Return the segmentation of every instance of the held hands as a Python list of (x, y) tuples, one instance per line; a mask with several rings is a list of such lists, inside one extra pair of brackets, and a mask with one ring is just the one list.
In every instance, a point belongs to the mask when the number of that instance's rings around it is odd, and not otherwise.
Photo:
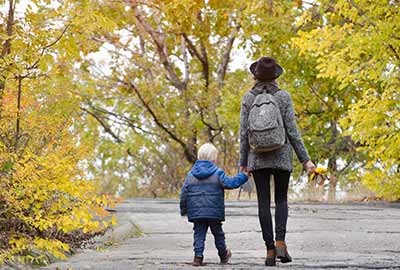
[(248, 177), (249, 175), (249, 171), (248, 173), (247, 167), (243, 166), (240, 166), (239, 171), (247, 175)]
[(310, 160), (307, 161), (304, 163), (303, 164), (304, 171), (305, 169), (308, 175), (309, 175), (315, 172), (316, 167), (312, 161)]

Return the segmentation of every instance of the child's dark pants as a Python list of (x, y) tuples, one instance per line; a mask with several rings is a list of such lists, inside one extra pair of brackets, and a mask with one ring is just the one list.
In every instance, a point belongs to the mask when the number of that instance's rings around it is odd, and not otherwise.
[(218, 220), (204, 219), (196, 220), (195, 219), (193, 228), (194, 232), (194, 252), (196, 257), (203, 257), (203, 255), (205, 244), (206, 235), (209, 227), (214, 237), (216, 249), (218, 250), (218, 254), (220, 257), (225, 255), (227, 251), (226, 250), (225, 236), (222, 227), (222, 222)]

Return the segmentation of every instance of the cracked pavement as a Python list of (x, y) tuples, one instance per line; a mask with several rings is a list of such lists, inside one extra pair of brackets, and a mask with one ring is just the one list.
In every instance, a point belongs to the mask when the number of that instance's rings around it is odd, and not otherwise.
[[(288, 269), (400, 269), (400, 204), (345, 204), (291, 203), (289, 208), (288, 230), (286, 240), (294, 262), (287, 264), (278, 264), (267, 269), (283, 268)], [(137, 238), (129, 238), (102, 251), (87, 250), (70, 258), (66, 261), (53, 264), (41, 269), (97, 269), (101, 270), (122, 269), (189, 269), (192, 258), (192, 224), (185, 219), (179, 216), (178, 202), (174, 200), (133, 199), (126, 201), (117, 207), (117, 215), (127, 215), (143, 230), (144, 236)], [(227, 245), (233, 250), (233, 257), (228, 265), (220, 266), (212, 235), (208, 231), (204, 261), (207, 265), (198, 269), (264, 269), (265, 252), (257, 215), (257, 203), (254, 201), (226, 202), (226, 220), (223, 227), (226, 234)]]

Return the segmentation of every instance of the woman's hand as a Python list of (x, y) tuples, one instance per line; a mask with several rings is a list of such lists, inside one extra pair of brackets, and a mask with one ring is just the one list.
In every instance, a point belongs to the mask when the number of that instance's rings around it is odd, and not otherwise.
[(243, 173), (248, 177), (250, 177), (250, 174), (247, 168), (248, 167), (242, 166), (240, 166), (239, 171)]
[(306, 161), (303, 165), (303, 167), (309, 175), (315, 171), (316, 167), (314, 163), (310, 160)]

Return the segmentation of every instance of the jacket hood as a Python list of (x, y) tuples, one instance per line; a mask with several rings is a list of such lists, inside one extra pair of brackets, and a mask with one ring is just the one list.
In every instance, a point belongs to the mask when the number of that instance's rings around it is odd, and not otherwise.
[(190, 173), (198, 179), (205, 179), (212, 175), (216, 172), (218, 168), (213, 162), (206, 160), (197, 160), (191, 170)]

